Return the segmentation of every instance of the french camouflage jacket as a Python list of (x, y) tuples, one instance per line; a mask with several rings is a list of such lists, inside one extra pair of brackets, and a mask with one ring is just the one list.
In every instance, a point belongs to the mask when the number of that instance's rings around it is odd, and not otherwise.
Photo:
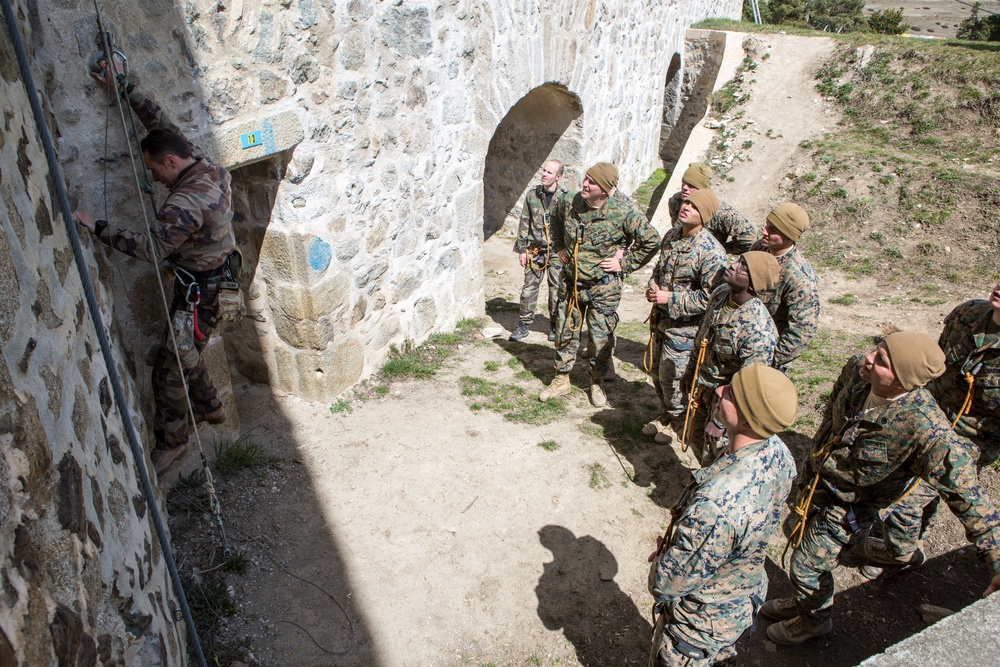
[(574, 277), (579, 284), (602, 279), (607, 273), (599, 267), (600, 262), (614, 255), (618, 249), (628, 248), (621, 262), (623, 274), (631, 273), (648, 263), (660, 245), (660, 235), (634, 205), (615, 197), (608, 197), (599, 209), (591, 209), (579, 192), (572, 200), (551, 211), (552, 249), (557, 252), (566, 248), (570, 259), (565, 265), (565, 275), (570, 282)]
[[(760, 238), (760, 234), (748, 219), (728, 203), (720, 200), (720, 207), (715, 216), (708, 222), (703, 221), (704, 227), (711, 232), (723, 247), (727, 253), (738, 255), (743, 254)], [(677, 191), (668, 202), (668, 209), (672, 224), (678, 224), (678, 218), (683, 199), (681, 193)]]
[[(758, 295), (772, 316), (780, 338), (774, 354), (774, 366), (782, 369), (800, 356), (817, 331), (820, 309), (820, 302), (817, 286), (817, 279), (811, 265), (794, 244), (784, 255), (776, 257), (780, 268), (779, 284), (776, 289), (762, 292)], [(758, 241), (751, 249), (756, 250), (762, 249)]]
[(946, 370), (941, 376), (931, 381), (927, 386), (950, 421), (953, 421), (965, 402), (969, 389), (965, 374), (970, 374), (974, 380), (972, 402), (969, 411), (958, 420), (955, 427), (956, 432), (972, 441), (981, 449), (980, 465), (985, 465), (997, 459), (1000, 454), (1000, 333), (988, 333), (993, 311), (989, 302), (984, 300), (974, 300), (959, 305), (946, 317), (939, 344), (946, 356)]
[(689, 238), (684, 238), (682, 225), (678, 225), (665, 233), (660, 246), (660, 252), (649, 283), (671, 293), (669, 303), (657, 304), (653, 316), (655, 325), (670, 347), (679, 351), (691, 349), (692, 343), (705, 312), (716, 278), (725, 269), (726, 253), (713, 235), (705, 227)]
[(697, 332), (687, 370), (688, 374), (693, 376), (699, 350), (703, 340), (707, 341), (705, 355), (698, 372), (697, 383), (711, 389), (727, 384), (738, 370), (754, 364), (771, 365), (777, 337), (775, 327), (766, 309), (759, 299), (753, 298), (734, 309), (729, 309), (730, 287), (724, 283), (713, 292), (703, 320)]
[(940, 492), (965, 529), (967, 538), (976, 545), (979, 555), (1000, 573), (1000, 515), (979, 483), (976, 464), (978, 453), (971, 443), (954, 432), (949, 421), (928, 390), (922, 387), (910, 391), (888, 404), (862, 413), (872, 385), (859, 375), (865, 357), (858, 355), (848, 361), (835, 384), (821, 424), (814, 439), (814, 451), (819, 452), (835, 435), (841, 438), (824, 463), (819, 456), (808, 457), (813, 475), (816, 466), (823, 463), (815, 503), (822, 506), (832, 502), (844, 505), (859, 503), (888, 508), (901, 498), (916, 476)]
[(514, 252), (525, 253), (529, 247), (536, 248), (547, 248), (551, 242), (551, 232), (549, 222), (550, 212), (559, 207), (564, 200), (568, 202), (571, 194), (565, 188), (557, 187), (549, 204), (546, 204), (546, 199), (542, 185), (538, 185), (527, 193), (522, 207), (517, 236), (514, 247)]
[[(185, 269), (202, 272), (220, 267), (236, 246), (232, 225), (231, 178), (227, 170), (215, 164), (196, 146), (190, 143), (196, 162), (185, 170), (169, 188), (169, 194), (157, 213), (152, 229), (153, 247), (145, 232), (137, 232), (109, 225), (99, 237), (102, 242), (124, 253), (151, 262), (166, 259)], [(168, 129), (184, 136), (178, 127), (171, 122), (155, 102), (136, 90), (129, 95), (129, 103), (147, 130), (159, 128)]]
[(774, 437), (722, 455), (708, 467), (692, 471), (693, 478), (678, 502), (665, 547), (649, 569), (648, 586), (656, 601), (666, 603), (671, 633), (702, 649), (708, 638), (716, 644), (732, 645), (752, 622), (754, 609), (750, 596), (756, 596), (761, 604), (768, 588), (764, 566), (768, 542), (779, 524), (781, 509), (792, 487), (796, 474), (794, 458), (780, 438)]

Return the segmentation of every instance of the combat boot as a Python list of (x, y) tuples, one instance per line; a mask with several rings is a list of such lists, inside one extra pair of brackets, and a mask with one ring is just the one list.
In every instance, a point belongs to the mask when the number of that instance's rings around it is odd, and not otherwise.
[(800, 614), (794, 598), (781, 598), (766, 601), (760, 610), (760, 615), (769, 620), (774, 621), (782, 621), (794, 618)]
[(831, 631), (833, 626), (831, 619), (813, 620), (803, 615), (798, 615), (793, 618), (785, 620), (779, 623), (775, 623), (768, 627), (767, 632), (768, 638), (777, 644), (788, 645), (799, 645), (810, 639), (825, 635)]
[(590, 387), (590, 401), (593, 407), (600, 408), (607, 406), (607, 399), (604, 391), (602, 382), (592, 380)]
[(161, 477), (182, 460), (187, 451), (187, 444), (169, 449), (154, 449), (151, 457), (158, 477)]
[(649, 436), (654, 436), (660, 432), (665, 426), (671, 424), (671, 417), (665, 413), (662, 413), (646, 424), (641, 431), (642, 435)]
[(529, 335), (529, 325), (522, 322), (518, 324), (518, 325), (515, 331), (510, 335), (509, 340), (512, 341), (521, 341)]
[(539, 400), (543, 402), (547, 401), (548, 399), (568, 394), (572, 389), (568, 373), (558, 373), (550, 384), (539, 394)]
[(205, 422), (211, 424), (216, 425), (225, 423), (226, 419), (226, 413), (224, 407), (220, 407), (209, 412), (200, 412), (195, 409), (195, 418), (197, 423)]
[(906, 570), (920, 568), (926, 561), (926, 557), (922, 550), (918, 548), (911, 555), (901, 558), (896, 557), (890, 553), (884, 541), (878, 538), (868, 537), (855, 547), (855, 552), (868, 562), (860, 568), (860, 573), (869, 580), (889, 578)]
[(680, 443), (681, 439), (680, 435), (674, 429), (671, 422), (667, 422), (654, 437), (654, 443), (661, 445), (669, 445), (673, 443)]

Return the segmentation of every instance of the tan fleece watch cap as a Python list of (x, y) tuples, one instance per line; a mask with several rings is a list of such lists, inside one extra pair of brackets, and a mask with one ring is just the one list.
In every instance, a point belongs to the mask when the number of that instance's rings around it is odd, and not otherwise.
[(619, 173), (615, 165), (608, 162), (598, 162), (586, 171), (586, 175), (590, 177), (606, 193), (610, 193), (612, 189), (617, 186), (619, 178)]
[(735, 374), (730, 385), (737, 405), (743, 417), (757, 435), (767, 438), (790, 427), (795, 421), (798, 406), (796, 389), (790, 379), (782, 372), (762, 364), (755, 364), (742, 369)]
[(803, 208), (793, 203), (787, 202), (778, 205), (767, 215), (766, 221), (778, 229), (781, 233), (792, 241), (796, 241), (809, 226), (809, 216)]
[(925, 333), (899, 331), (885, 337), (884, 342), (888, 351), (890, 363), (895, 376), (907, 391), (923, 386), (932, 379), (942, 375), (945, 369), (945, 355), (933, 338)]
[(716, 195), (709, 189), (700, 189), (690, 193), (688, 199), (698, 211), (701, 217), (702, 224), (707, 224), (714, 218), (720, 207), (720, 203)]
[(774, 256), (767, 252), (761, 251), (747, 251), (741, 257), (747, 266), (752, 289), (757, 293), (773, 290), (777, 287), (780, 276), (780, 266)]
[(682, 176), (682, 181), (700, 190), (710, 188), (713, 171), (707, 164), (701, 163), (691, 163)]

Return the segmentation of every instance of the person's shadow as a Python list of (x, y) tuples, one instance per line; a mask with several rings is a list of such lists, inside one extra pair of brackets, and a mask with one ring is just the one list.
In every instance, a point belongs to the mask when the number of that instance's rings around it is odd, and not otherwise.
[(585, 667), (603, 667), (611, 665), (646, 665), (652, 632), (651, 625), (642, 615), (630, 597), (623, 592), (614, 581), (618, 568), (616, 559), (604, 544), (591, 536), (578, 537), (562, 526), (548, 525), (539, 530), (540, 543), (553, 553), (553, 560), (545, 565), (536, 590), (539, 617), (548, 630), (562, 630), (566, 639), (574, 645), (579, 663)]

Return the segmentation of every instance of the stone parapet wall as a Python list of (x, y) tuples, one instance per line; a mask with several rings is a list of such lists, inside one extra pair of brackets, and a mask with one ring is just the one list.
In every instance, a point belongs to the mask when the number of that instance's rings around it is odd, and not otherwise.
[[(149, 523), (146, 501), (139, 494), (135, 467), (112, 396), (107, 375), (63, 223), (49, 194), (48, 171), (5, 27), (0, 44), (0, 210), (0, 502), (0, 665), (160, 665), (184, 663), (184, 626), (171, 621), (170, 606), (175, 599), (168, 582), (160, 546)], [(136, 386), (130, 380), (136, 371), (116, 344), (114, 350), (134, 417), (142, 429)], [(107, 321), (111, 321), (111, 295), (98, 284), (97, 297)], [(95, 261), (87, 268), (95, 279), (107, 272)], [(27, 19), (20, 26), (28, 43), (35, 35)], [(117, 339), (121, 327), (112, 326), (112, 339)]]

